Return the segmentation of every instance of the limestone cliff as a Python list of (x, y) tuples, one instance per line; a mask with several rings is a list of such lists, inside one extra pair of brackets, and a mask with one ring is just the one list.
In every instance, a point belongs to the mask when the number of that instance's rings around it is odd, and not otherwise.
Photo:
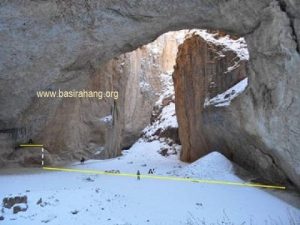
[(150, 123), (151, 111), (161, 92), (161, 74), (173, 69), (177, 52), (178, 45), (183, 41), (186, 31), (166, 33), (153, 42), (138, 49), (115, 58), (104, 64), (98, 69), (90, 68), (90, 75), (68, 81), (68, 88), (54, 85), (46, 90), (74, 90), (80, 83), (80, 88), (93, 91), (117, 91), (119, 96), (101, 99), (95, 98), (40, 98), (34, 96), (29, 109), (19, 117), (27, 127), (8, 130), (2, 130), (1, 139), (2, 165), (14, 163), (31, 164), (25, 157), (31, 157), (33, 164), (40, 164), (41, 154), (39, 150), (26, 150), (22, 154), (14, 148), (18, 144), (26, 142), (31, 138), (36, 142), (43, 143), (54, 162), (58, 160), (68, 160), (77, 159), (83, 156), (95, 158), (108, 158), (120, 155), (122, 148), (126, 148), (134, 143), (140, 135), (142, 130)]

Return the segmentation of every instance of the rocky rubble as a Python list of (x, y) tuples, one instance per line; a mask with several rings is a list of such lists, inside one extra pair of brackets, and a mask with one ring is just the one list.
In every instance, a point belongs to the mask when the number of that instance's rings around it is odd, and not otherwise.
[(13, 214), (17, 214), (19, 212), (26, 211), (28, 207), (27, 202), (27, 196), (17, 196), (13, 197), (9, 197), (3, 198), (3, 204), (2, 202), (3, 208), (10, 209), (12, 208)]

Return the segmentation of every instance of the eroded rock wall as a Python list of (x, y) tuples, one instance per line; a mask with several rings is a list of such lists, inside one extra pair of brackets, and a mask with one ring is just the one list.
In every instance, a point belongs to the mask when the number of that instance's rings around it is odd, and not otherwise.
[(246, 77), (246, 68), (247, 60), (239, 58), (236, 52), (225, 47), (209, 41), (198, 35), (194, 35), (186, 40), (179, 48), (176, 63), (175, 70), (173, 76), (175, 91), (176, 113), (179, 125), (179, 134), (183, 149), (181, 153), (181, 159), (189, 162), (194, 161), (213, 150), (207, 138), (206, 131), (204, 127), (205, 124), (204, 111), (205, 100), (222, 93)]
[[(144, 127), (150, 123), (152, 109), (162, 90), (160, 75), (173, 69), (177, 52), (178, 46), (183, 40), (187, 31), (166, 33), (153, 42), (138, 49), (115, 58), (102, 65), (101, 68), (90, 68), (89, 75), (70, 80), (67, 85), (54, 85), (46, 91), (69, 91), (73, 90), (100, 91), (104, 92), (102, 98), (39, 98), (34, 95), (29, 109), (19, 116), (26, 128), (2, 131), (1, 142), (2, 159), (8, 164), (20, 162), (23, 166), (31, 163), (24, 158), (31, 156), (33, 162), (40, 162), (41, 154), (39, 150), (26, 150), (27, 154), (21, 154), (14, 147), (21, 143), (27, 142), (31, 138), (36, 143), (43, 143), (48, 154), (52, 156), (52, 163), (58, 160), (68, 160), (77, 159), (83, 156), (87, 158), (106, 158), (115, 157), (121, 154), (121, 149), (131, 146), (139, 137)], [(106, 91), (112, 92), (112, 97), (104, 97)], [(4, 161), (1, 165), (5, 165)]]

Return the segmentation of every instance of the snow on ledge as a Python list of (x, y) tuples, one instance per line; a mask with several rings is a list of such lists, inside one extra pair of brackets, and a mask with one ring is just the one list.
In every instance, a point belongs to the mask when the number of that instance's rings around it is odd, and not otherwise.
[(191, 30), (196, 34), (197, 34), (207, 41), (217, 45), (222, 45), (227, 49), (234, 51), (238, 56), (241, 60), (249, 60), (249, 52), (247, 46), (247, 44), (244, 38), (240, 38), (236, 40), (232, 39), (231, 39), (229, 35), (227, 35), (223, 37), (216, 38), (216, 35), (211, 33), (209, 33), (205, 30)]
[(100, 121), (107, 123), (112, 121), (112, 115), (110, 115), (100, 118)]
[(246, 78), (241, 81), (223, 93), (219, 94), (216, 96), (210, 99), (205, 99), (204, 107), (211, 106), (211, 105), (217, 107), (229, 106), (232, 100), (245, 90), (248, 85), (248, 78)]

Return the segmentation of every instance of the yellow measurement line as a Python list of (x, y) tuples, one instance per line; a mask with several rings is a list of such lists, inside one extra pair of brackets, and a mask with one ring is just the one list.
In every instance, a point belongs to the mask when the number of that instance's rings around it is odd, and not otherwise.
[[(279, 189), (283, 190), (287, 188), (283, 186), (270, 185), (255, 183), (248, 183), (236, 182), (226, 181), (212, 180), (208, 180), (189, 178), (176, 177), (168, 176), (146, 175), (140, 175), (141, 178), (157, 179), (164, 180), (182, 181), (191, 182), (222, 185), (230, 185), (246, 187), (257, 187), (271, 189)], [(95, 174), (107, 175), (114, 176), (136, 177), (137, 177), (137, 175), (133, 173), (116, 173), (101, 171), (95, 170), (77, 169), (65, 168), (45, 167), (41, 167), (45, 170), (53, 171), (74, 172), (80, 173)]]

